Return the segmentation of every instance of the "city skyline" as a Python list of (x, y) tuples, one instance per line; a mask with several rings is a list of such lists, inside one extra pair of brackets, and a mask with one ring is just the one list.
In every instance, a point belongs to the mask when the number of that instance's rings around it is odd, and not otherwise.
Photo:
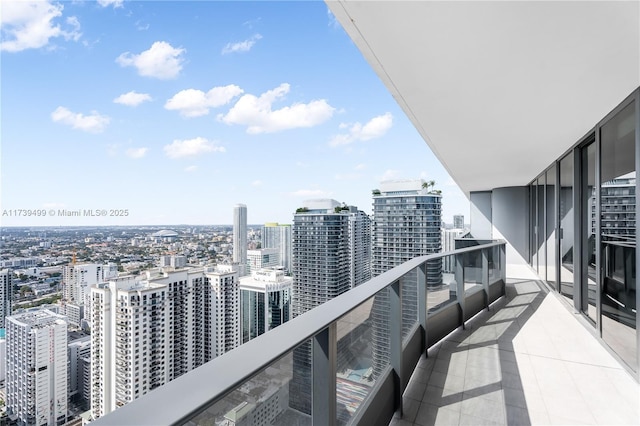
[[(83, 211), (81, 216), (1, 216), (2, 226), (108, 226), (193, 224), (232, 224), (231, 208), (239, 202), (248, 205), (248, 224), (272, 222), (292, 223), (294, 210), (309, 198), (331, 198), (352, 203), (371, 214), (371, 191), (384, 179), (422, 178), (434, 181), (443, 192), (443, 218), (450, 223), (454, 214), (468, 214), (469, 203), (323, 3), (317, 2), (199, 2), (181, 3), (101, 1), (95, 2), (39, 2), (40, 7), (22, 10), (13, 3), (3, 3), (1, 54), (2, 58), (3, 108), (1, 128), (2, 210)], [(43, 19), (48, 29), (38, 38), (19, 24)], [(120, 216), (84, 216), (84, 210), (103, 210)]]

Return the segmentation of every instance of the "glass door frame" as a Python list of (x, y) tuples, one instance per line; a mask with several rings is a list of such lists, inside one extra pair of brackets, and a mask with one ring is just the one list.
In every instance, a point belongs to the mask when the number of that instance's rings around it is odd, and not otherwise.
[[(600, 299), (599, 288), (599, 253), (596, 249), (595, 255), (596, 273), (595, 280), (596, 284), (595, 305), (595, 319), (588, 316), (589, 301), (588, 296), (588, 266), (585, 262), (588, 254), (588, 236), (591, 220), (586, 218), (590, 213), (590, 206), (585, 206), (587, 200), (591, 195), (587, 193), (588, 181), (588, 164), (587, 149), (593, 145), (595, 153), (594, 177), (595, 203), (594, 217), (598, 219), (600, 210), (599, 201), (599, 151), (599, 126), (595, 126), (579, 143), (574, 151), (574, 202), (575, 210), (574, 223), (575, 253), (579, 253), (574, 258), (574, 291), (573, 298), (575, 311), (580, 313), (599, 331), (599, 303)], [(599, 221), (595, 222), (595, 247), (597, 248), (599, 243)]]

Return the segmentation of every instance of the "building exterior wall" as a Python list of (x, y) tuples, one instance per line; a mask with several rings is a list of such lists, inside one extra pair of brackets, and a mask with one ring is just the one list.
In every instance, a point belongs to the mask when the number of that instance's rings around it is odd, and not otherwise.
[[(441, 195), (428, 192), (423, 186), (424, 180), (383, 181), (379, 189), (373, 193), (372, 273), (374, 277), (407, 261), (419, 256), (442, 252), (441, 234)], [(376, 295), (372, 314), (374, 318), (373, 325), (373, 362), (374, 376), (378, 377), (389, 362), (389, 294), (387, 289)], [(402, 287), (403, 309), (403, 333), (405, 333), (417, 319), (417, 275), (413, 272), (404, 277)], [(442, 261), (427, 263), (427, 286), (435, 287), (442, 285)]]
[(480, 239), (492, 239), (492, 214), (491, 191), (482, 191), (480, 192), (470, 192), (470, 199), (471, 227), (470, 231), (473, 238)]
[(292, 278), (285, 276), (283, 270), (265, 269), (263, 270), (253, 271), (251, 277), (244, 277), (240, 279), (241, 327), (241, 334), (242, 344), (288, 321), (291, 315)]
[[(368, 217), (355, 207), (343, 205), (334, 200), (307, 200), (294, 216), (293, 233), (293, 317), (300, 315), (358, 285), (369, 276), (370, 272), (366, 270), (368, 250), (364, 245), (369, 245)], [(293, 376), (290, 389), (290, 407), (305, 414), (311, 413), (311, 379), (310, 374), (311, 358), (310, 345), (303, 344), (293, 352)], [(351, 272), (352, 258), (354, 265), (359, 263), (353, 277)]]
[(246, 264), (247, 254), (247, 207), (243, 204), (237, 204), (234, 208), (233, 239), (233, 262), (238, 263), (242, 265)]
[(15, 315), (7, 318), (7, 352), (11, 354), (7, 359), (6, 401), (8, 413), (17, 417), (20, 424), (31, 425), (53, 425), (66, 423), (68, 394), (67, 389), (67, 324), (64, 317), (47, 310), (40, 310)]
[(13, 271), (8, 269), (0, 270), (0, 328), (5, 328), (5, 318), (12, 314), (13, 286), (12, 280), (13, 276)]
[(197, 367), (210, 360), (238, 346), (240, 340), (238, 275), (235, 271), (223, 272), (207, 267), (165, 271), (161, 269), (148, 271), (141, 279), (134, 277), (123, 277), (92, 288), (91, 381), (91, 409), (93, 418), (100, 417)]
[(266, 223), (262, 229), (262, 248), (278, 248), (280, 255), (280, 264), (289, 275), (292, 270), (292, 227), (288, 224)]

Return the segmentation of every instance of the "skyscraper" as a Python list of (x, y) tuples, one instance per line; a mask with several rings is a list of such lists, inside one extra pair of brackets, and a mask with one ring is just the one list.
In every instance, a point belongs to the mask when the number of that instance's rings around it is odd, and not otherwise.
[(12, 310), (13, 288), (12, 279), (13, 273), (10, 269), (5, 269), (0, 271), (0, 328), (5, 328), (5, 318), (11, 314)]
[(64, 316), (45, 310), (38, 310), (7, 317), (7, 377), (6, 381), (7, 411), (10, 416), (17, 416), (18, 424), (31, 425), (53, 425), (66, 423), (68, 394), (67, 347), (67, 324)]
[(286, 273), (291, 273), (292, 269), (292, 234), (291, 225), (287, 224), (269, 223), (265, 223), (262, 229), (262, 248), (278, 248), (280, 255), (280, 262)]
[(456, 229), (464, 229), (465, 227), (464, 219), (464, 215), (459, 214), (457, 215), (453, 215), (453, 228)]
[(239, 288), (240, 292), (241, 310), (242, 344), (290, 320), (292, 286), (293, 278), (284, 275), (284, 271), (276, 269), (252, 270), (251, 276), (241, 278)]
[[(247, 257), (247, 207), (243, 204), (237, 204), (234, 208), (233, 237), (233, 262), (237, 263), (243, 267), (246, 263)], [(242, 268), (241, 269), (241, 276), (243, 273)]]
[[(372, 276), (377, 276), (390, 269), (416, 257), (441, 252), (441, 194), (428, 190), (424, 181), (420, 180), (402, 180), (381, 182), (379, 190), (373, 190), (373, 206), (374, 210), (372, 240)], [(374, 375), (377, 377), (388, 363), (389, 336), (388, 331), (389, 308), (388, 289), (376, 295), (373, 311), (374, 320), (373, 329), (373, 341)], [(417, 275), (413, 272), (404, 277), (402, 289), (403, 307), (403, 325), (412, 324), (417, 318), (417, 304), (426, 302), (417, 300)], [(442, 280), (442, 261), (427, 263), (427, 286), (439, 286)], [(409, 330), (403, 327), (403, 335)]]
[[(293, 234), (293, 317), (300, 315), (360, 284), (370, 277), (368, 253), (367, 248), (370, 244), (369, 217), (354, 206), (347, 206), (331, 199), (306, 200), (304, 206), (298, 209), (294, 215)], [(293, 374), (290, 393), (290, 407), (309, 415), (311, 411), (311, 378), (310, 374), (311, 362), (310, 345), (305, 344), (293, 351)], [(351, 270), (353, 264), (355, 271)]]
[(122, 277), (92, 288), (91, 399), (92, 416), (96, 419), (168, 382), (214, 358), (238, 346), (240, 342), (240, 310), (237, 272), (206, 268), (186, 268), (172, 271), (156, 270), (147, 271), (143, 277)]

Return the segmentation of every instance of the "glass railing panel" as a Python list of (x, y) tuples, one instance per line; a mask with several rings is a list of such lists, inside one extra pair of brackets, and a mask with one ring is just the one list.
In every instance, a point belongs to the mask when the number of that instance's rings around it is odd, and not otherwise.
[[(189, 426), (202, 425), (237, 425), (246, 424), (295, 425), (311, 425), (311, 352), (311, 344), (309, 340), (270, 365), (246, 381), (236, 389), (185, 423)], [(179, 397), (188, 397), (188, 395), (183, 395)], [(254, 419), (261, 419), (259, 423)]]
[(500, 254), (499, 247), (493, 247), (486, 250), (487, 255), (488, 259), (489, 277), (489, 284), (494, 283), (499, 280), (501, 276), (500, 271)]
[(375, 350), (388, 348), (378, 348), (371, 344), (375, 319), (373, 314), (374, 298), (372, 298), (337, 321), (337, 354), (336, 367), (337, 371), (336, 380), (337, 424), (344, 425), (349, 423), (363, 402), (369, 395), (376, 380), (373, 365), (373, 355)]
[(440, 274), (434, 276), (427, 271), (427, 308), (429, 313), (434, 312), (448, 304), (457, 302), (456, 296), (457, 286), (455, 275), (456, 265), (456, 255), (449, 255), (442, 258)]
[(403, 344), (409, 336), (411, 330), (417, 323), (418, 315), (417, 313), (418, 307), (417, 274), (415, 268), (401, 279), (402, 287), (402, 293), (401, 297), (402, 305), (402, 332)]
[(371, 336), (373, 377), (376, 379), (381, 376), (389, 364), (390, 354), (389, 350), (390, 346), (390, 299), (389, 297), (390, 289), (387, 287), (376, 294), (373, 298), (373, 304), (371, 314), (372, 319), (371, 322), (372, 331)]
[(474, 293), (483, 289), (482, 279), (483, 269), (482, 253), (480, 249), (472, 252), (466, 253), (462, 256), (464, 271), (464, 291), (465, 295)]

